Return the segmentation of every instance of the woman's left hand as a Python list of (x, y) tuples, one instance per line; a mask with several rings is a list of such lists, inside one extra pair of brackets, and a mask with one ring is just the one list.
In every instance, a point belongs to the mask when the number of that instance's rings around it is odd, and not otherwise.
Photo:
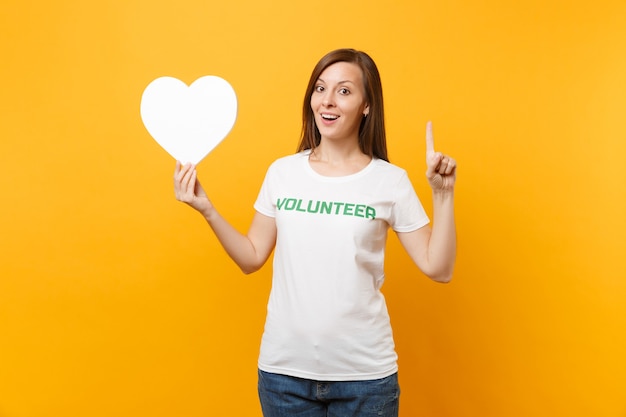
[(435, 152), (434, 147), (434, 143), (432, 129), (432, 122), (428, 121), (426, 129), (426, 158), (427, 166), (426, 175), (433, 192), (453, 191), (456, 179), (456, 169), (457, 165), (455, 160), (449, 156), (439, 152)]

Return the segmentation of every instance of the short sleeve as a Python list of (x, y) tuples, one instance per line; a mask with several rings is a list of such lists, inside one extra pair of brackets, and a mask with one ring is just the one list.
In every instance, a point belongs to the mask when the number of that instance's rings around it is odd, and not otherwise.
[(428, 224), (430, 220), (423, 207), (406, 172), (403, 172), (395, 188), (394, 202), (392, 208), (392, 212), (390, 221), (390, 225), (393, 230), (397, 232), (408, 232), (416, 230)]
[(256, 200), (254, 204), (254, 209), (260, 213), (269, 217), (275, 217), (276, 213), (276, 209), (275, 200), (273, 197), (274, 190), (273, 183), (274, 182), (273, 175), (273, 164), (268, 169)]

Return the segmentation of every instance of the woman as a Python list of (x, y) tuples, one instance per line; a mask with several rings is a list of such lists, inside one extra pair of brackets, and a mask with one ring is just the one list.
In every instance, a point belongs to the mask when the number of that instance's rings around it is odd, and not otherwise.
[(256, 212), (247, 234), (239, 233), (217, 212), (197, 179), (194, 166), (177, 163), (174, 178), (176, 197), (202, 214), (229, 255), (245, 273), (255, 272), (264, 264), (274, 248), (273, 280), (259, 359), (259, 393), (264, 417), (371, 416), (397, 416), (399, 394), (396, 354), (385, 300), (380, 290), (384, 280), (384, 254), (387, 230), (392, 228), (416, 265), (433, 280), (446, 283), (451, 279), (456, 252), (456, 237), (453, 202), (456, 161), (434, 150), (431, 123), (427, 124), (426, 143), (427, 177), (433, 192), (434, 226), (430, 227), (428, 218), (404, 170), (389, 163), (387, 155), (381, 80), (376, 65), (366, 53), (349, 49), (339, 49), (324, 56), (314, 68), (305, 94), (302, 138), (296, 154), (277, 159), (269, 168), (255, 204)]

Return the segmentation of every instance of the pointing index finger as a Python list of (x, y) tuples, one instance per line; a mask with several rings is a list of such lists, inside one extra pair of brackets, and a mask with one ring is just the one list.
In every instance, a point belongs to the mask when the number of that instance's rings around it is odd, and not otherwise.
[(432, 128), (432, 122), (428, 120), (426, 128), (426, 148), (427, 154), (431, 154), (435, 152), (434, 149), (434, 142)]

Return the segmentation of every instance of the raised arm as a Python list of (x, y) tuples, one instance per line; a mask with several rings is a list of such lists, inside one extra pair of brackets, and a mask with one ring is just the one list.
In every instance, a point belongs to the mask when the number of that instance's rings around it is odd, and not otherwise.
[(398, 237), (406, 251), (419, 268), (432, 279), (438, 282), (449, 282), (452, 278), (456, 254), (456, 230), (454, 214), (454, 187), (456, 179), (456, 161), (447, 155), (435, 151), (432, 129), (432, 123), (428, 122), (426, 130), (426, 158), (427, 166), (426, 175), (433, 193), (433, 227), (426, 226), (412, 232), (402, 233), (397, 233)]
[(184, 202), (202, 214), (212, 229), (221, 244), (227, 253), (243, 272), (247, 274), (254, 272), (261, 268), (267, 260), (274, 247), (276, 238), (276, 228), (275, 219), (256, 212), (247, 234), (243, 234), (237, 230), (224, 219), (214, 207), (197, 178), (197, 172), (194, 166), (190, 164), (182, 165), (177, 161), (174, 176), (174, 187), (177, 200)]

